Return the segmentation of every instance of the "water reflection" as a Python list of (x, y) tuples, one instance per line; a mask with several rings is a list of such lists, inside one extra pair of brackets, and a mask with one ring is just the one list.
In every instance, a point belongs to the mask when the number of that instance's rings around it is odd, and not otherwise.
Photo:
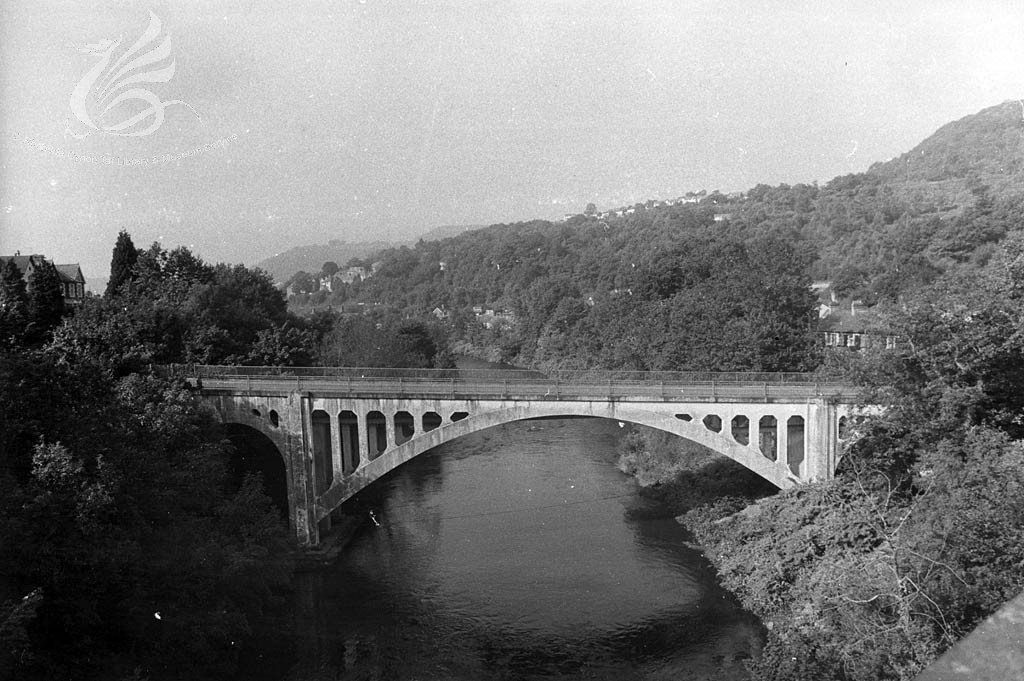
[(700, 555), (684, 546), (684, 531), (672, 519), (643, 519), (633, 482), (614, 469), (614, 450), (619, 431), (614, 422), (571, 419), (514, 423), (472, 435), (425, 454), (379, 481), (356, 500), (357, 508), (373, 508), (382, 526), (365, 525), (340, 560), (324, 572), (303, 576), (294, 619), (298, 661), (285, 678), (306, 681), (321, 679), (741, 679), (741, 663), (758, 644), (759, 627), (714, 585), (714, 576)]

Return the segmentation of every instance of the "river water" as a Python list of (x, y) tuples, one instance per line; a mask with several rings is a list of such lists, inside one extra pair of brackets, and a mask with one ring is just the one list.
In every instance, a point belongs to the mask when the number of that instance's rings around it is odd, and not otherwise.
[(723, 680), (744, 678), (743, 661), (755, 652), (761, 641), (760, 625), (716, 585), (714, 572), (699, 553), (685, 546), (685, 530), (670, 518), (662, 518), (638, 496), (635, 482), (615, 468), (615, 449), (623, 430), (616, 422), (594, 419), (559, 419), (518, 422), (473, 434), (419, 456), (349, 501), (351, 513), (373, 514), (380, 526), (366, 521), (337, 562), (319, 572), (300, 574), (288, 635), (294, 639), (291, 667), (276, 678), (291, 681), (330, 679), (419, 680), (542, 679), (658, 679)]

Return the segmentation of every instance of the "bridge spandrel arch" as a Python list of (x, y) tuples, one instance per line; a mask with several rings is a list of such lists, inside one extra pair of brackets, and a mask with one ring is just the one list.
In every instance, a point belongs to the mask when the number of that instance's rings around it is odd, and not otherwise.
[(307, 486), (309, 476), (303, 459), (305, 455), (301, 395), (281, 395), (265, 396), (242, 394), (229, 395), (205, 395), (204, 400), (212, 408), (220, 423), (226, 427), (236, 424), (255, 430), (268, 439), (274, 446), (283, 464), (287, 490), (288, 516), (289, 527), (295, 532), (300, 542), (308, 541)]
[[(371, 461), (365, 461), (351, 474), (336, 482), (317, 499), (317, 518), (326, 517), (348, 499), (378, 479), (419, 454), (468, 434), (507, 423), (541, 417), (591, 416), (646, 426), (667, 432), (700, 444), (741, 464), (780, 488), (788, 488), (802, 481), (790, 469), (784, 455), (775, 461), (768, 459), (757, 449), (756, 426), (749, 428), (750, 444), (746, 445), (734, 438), (729, 426), (737, 416), (745, 416), (754, 425), (766, 414), (774, 415), (780, 424), (786, 424), (791, 416), (800, 416), (806, 421), (812, 417), (810, 406), (792, 405), (705, 403), (685, 404), (671, 403), (585, 402), (557, 401), (512, 402), (500, 401), (445, 401), (435, 404), (431, 401), (419, 401), (415, 406), (405, 400), (376, 405), (390, 413), (400, 409), (420, 414), (428, 412), (445, 413), (444, 423), (429, 431), (417, 431), (412, 439), (398, 446), (393, 446)], [(705, 426), (705, 416), (717, 416), (720, 420), (720, 433)], [(447, 413), (464, 410), (470, 416), (456, 421), (449, 420)], [(786, 452), (786, 441), (783, 435), (780, 450)]]
[(286, 402), (280, 399), (243, 396), (218, 396), (206, 398), (206, 402), (211, 406), (221, 424), (237, 423), (255, 429), (272, 441), (277, 447), (285, 460), (289, 433), (301, 433), (301, 419), (291, 419), (291, 411)]
[(291, 506), (289, 498), (290, 483), (285, 459), (282, 455), (278, 446), (259, 430), (251, 426), (235, 422), (222, 423), (223, 433), (233, 446), (229, 459), (229, 472), (231, 481), (236, 487), (240, 487), (246, 475), (258, 472), (262, 478), (263, 490), (280, 513), (283, 520), (288, 521), (291, 516)]

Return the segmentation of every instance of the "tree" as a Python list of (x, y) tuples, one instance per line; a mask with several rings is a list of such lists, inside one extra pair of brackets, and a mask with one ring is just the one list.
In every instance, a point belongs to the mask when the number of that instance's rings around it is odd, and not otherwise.
[(397, 337), (398, 345), (398, 350), (403, 356), (403, 366), (419, 368), (430, 368), (434, 366), (435, 357), (438, 353), (438, 349), (427, 325), (421, 322), (409, 320), (401, 323), (393, 333)]
[(328, 261), (322, 264), (321, 272), (322, 276), (327, 277), (332, 277), (339, 271), (339, 267), (336, 262), (332, 261)]
[[(0, 546), (0, 672), (7, 678), (110, 678), (110, 658), (130, 652), (129, 662), (145, 676), (164, 678), (227, 678), (254, 619), (288, 583), (287, 531), (253, 477), (234, 485), (228, 470), (229, 449), (218, 426), (184, 384), (136, 375), (114, 379), (86, 366), (58, 367), (38, 355), (17, 360), (0, 356), (0, 395), (17, 399), (16, 408), (29, 417), (18, 424), (25, 432), (14, 438), (0, 431)], [(6, 464), (18, 461), (16, 472)]]
[(300, 270), (291, 277), (290, 283), (295, 293), (311, 293), (316, 290), (316, 286), (312, 276), (308, 272)]
[(700, 541), (716, 559), (723, 583), (772, 628), (762, 656), (752, 667), (756, 677), (776, 681), (824, 677), (850, 680), (911, 679), (941, 651), (973, 629), (985, 617), (1024, 588), (1024, 510), (1019, 501), (1024, 490), (1024, 402), (1019, 389), (1024, 374), (1024, 302), (1021, 294), (1021, 240), (1011, 238), (991, 264), (969, 277), (950, 275), (906, 300), (889, 322), (904, 340), (897, 349), (851, 357), (849, 372), (865, 389), (865, 401), (883, 409), (858, 424), (834, 481), (790, 490), (764, 503), (759, 513), (717, 525), (692, 514)]
[(116, 294), (124, 284), (135, 277), (134, 267), (138, 259), (138, 252), (126, 230), (121, 230), (118, 235), (112, 255), (110, 274), (105, 293), (108, 297)]
[(20, 270), (13, 260), (7, 260), (0, 268), (0, 344), (17, 342), (23, 335), (28, 316), (28, 299), (25, 281)]
[(244, 364), (259, 366), (309, 366), (313, 364), (312, 355), (315, 344), (315, 335), (312, 331), (281, 327), (263, 330), (258, 333)]
[(59, 324), (64, 313), (64, 302), (63, 289), (57, 269), (51, 262), (44, 260), (35, 270), (27, 286), (28, 306), (29, 337), (36, 342), (44, 340), (55, 327)]

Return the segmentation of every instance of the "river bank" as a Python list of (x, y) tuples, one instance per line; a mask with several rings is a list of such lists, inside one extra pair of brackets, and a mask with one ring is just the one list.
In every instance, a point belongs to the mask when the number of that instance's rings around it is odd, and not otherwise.
[(729, 514), (724, 509), (733, 508), (737, 510), (778, 491), (774, 486), (739, 464), (702, 446), (671, 434), (640, 426), (633, 426), (620, 443), (617, 465), (621, 471), (635, 478), (641, 489), (642, 496), (655, 502), (668, 516), (679, 517), (697, 508), (721, 507), (723, 516)]

